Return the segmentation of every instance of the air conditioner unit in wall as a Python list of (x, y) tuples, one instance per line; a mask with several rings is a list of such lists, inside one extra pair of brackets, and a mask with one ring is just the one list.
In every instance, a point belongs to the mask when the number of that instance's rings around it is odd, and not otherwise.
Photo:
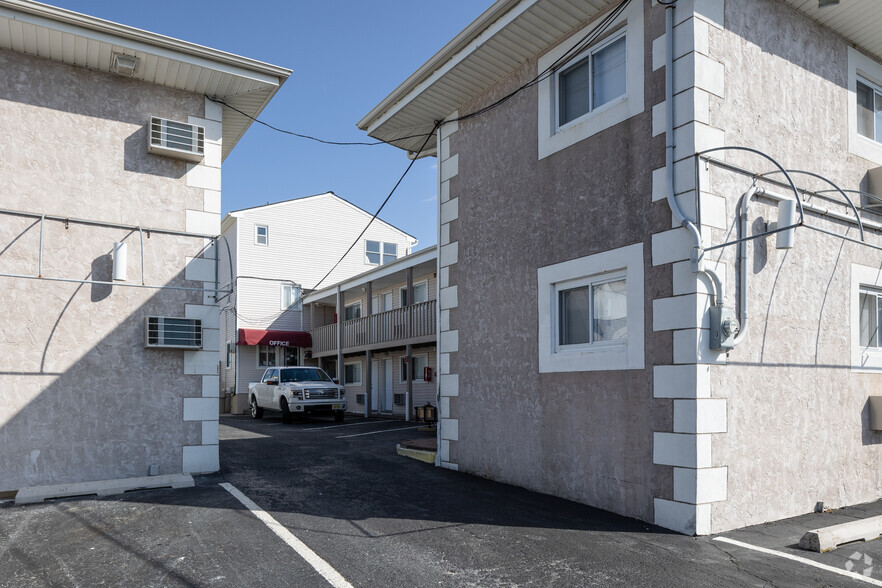
[(201, 161), (204, 157), (204, 127), (196, 125), (151, 116), (149, 127), (148, 140), (148, 151), (154, 154), (177, 158), (195, 162)]
[(145, 347), (153, 348), (202, 349), (202, 333), (201, 320), (197, 319), (170, 317), (150, 316), (146, 318), (145, 331)]

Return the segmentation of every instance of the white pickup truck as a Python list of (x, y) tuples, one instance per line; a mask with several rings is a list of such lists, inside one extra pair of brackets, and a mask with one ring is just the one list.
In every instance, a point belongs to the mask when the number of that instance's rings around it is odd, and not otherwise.
[(284, 423), (290, 422), (294, 414), (320, 413), (333, 414), (336, 422), (343, 421), (346, 408), (345, 388), (332, 380), (322, 369), (315, 367), (273, 367), (266, 370), (260, 382), (249, 384), (250, 406), (251, 416), (256, 419), (262, 418), (264, 410), (281, 411)]

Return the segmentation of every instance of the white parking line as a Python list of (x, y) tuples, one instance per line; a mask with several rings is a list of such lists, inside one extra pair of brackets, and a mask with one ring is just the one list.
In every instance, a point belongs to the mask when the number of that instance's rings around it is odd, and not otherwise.
[(301, 432), (310, 431), (317, 431), (336, 428), (342, 427), (346, 427), (362, 425), (369, 424), (375, 425), (388, 424), (388, 421), (362, 421), (364, 422), (351, 423), (340, 425), (333, 425), (322, 427), (314, 427), (306, 429), (301, 429)]
[(335, 588), (353, 588), (351, 584), (338, 572), (270, 515), (231, 484), (227, 483), (220, 483), (222, 487), (234, 496), (260, 520), (305, 560)]
[(808, 559), (769, 549), (752, 545), (724, 537), (716, 537), (713, 540), (730, 544), (778, 557), (795, 561), (854, 579), (860, 581), (877, 586), (882, 586), (882, 581), (850, 571), (837, 568)]
[(425, 425), (418, 425), (420, 426), (406, 427), (398, 427), (389, 429), (385, 429), (380, 431), (376, 431), (365, 433), (341, 436), (336, 437), (336, 439), (348, 438), (369, 435), (384, 433), (388, 432), (408, 430), (413, 429), (421, 428)]

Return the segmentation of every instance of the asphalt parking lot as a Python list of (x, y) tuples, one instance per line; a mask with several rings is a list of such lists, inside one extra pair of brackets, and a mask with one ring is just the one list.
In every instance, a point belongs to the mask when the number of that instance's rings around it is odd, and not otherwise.
[(0, 505), (0, 586), (501, 586), (882, 586), (882, 541), (849, 545), (825, 554), (806, 553), (795, 546), (804, 530), (882, 513), (879, 503), (744, 529), (718, 537), (690, 538), (585, 506), (402, 458), (395, 453), (396, 442), (421, 436), (412, 423), (349, 418), (343, 425), (320, 419), (287, 425), (272, 416), (256, 422), (242, 416), (221, 418), (221, 472), (198, 478), (196, 488), (138, 491), (110, 498), (71, 498), (24, 506)]

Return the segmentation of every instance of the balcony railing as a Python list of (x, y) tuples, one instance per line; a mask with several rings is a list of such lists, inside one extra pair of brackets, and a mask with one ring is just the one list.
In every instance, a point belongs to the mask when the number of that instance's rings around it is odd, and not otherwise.
[[(357, 348), (370, 348), (385, 343), (391, 343), (429, 336), (436, 334), (435, 299), (425, 302), (343, 322), (343, 351)], [(330, 324), (311, 330), (313, 355), (337, 349), (337, 324)]]

